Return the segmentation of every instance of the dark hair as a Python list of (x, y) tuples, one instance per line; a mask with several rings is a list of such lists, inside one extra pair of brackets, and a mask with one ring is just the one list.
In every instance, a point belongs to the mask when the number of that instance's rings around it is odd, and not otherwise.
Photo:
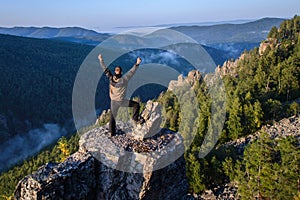
[(115, 69), (118, 68), (119, 68), (121, 73), (122, 73), (122, 69), (121, 66), (116, 66)]

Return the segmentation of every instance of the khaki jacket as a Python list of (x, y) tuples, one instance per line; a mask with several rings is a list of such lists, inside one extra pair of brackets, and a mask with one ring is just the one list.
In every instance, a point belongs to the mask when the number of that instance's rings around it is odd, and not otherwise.
[(132, 77), (138, 68), (138, 65), (136, 64), (124, 75), (120, 78), (118, 78), (112, 74), (110, 70), (108, 69), (103, 61), (100, 62), (102, 68), (104, 71), (105, 75), (109, 78), (110, 81), (109, 88), (110, 86), (109, 91), (110, 99), (116, 101), (121, 101), (125, 98), (128, 84), (128, 82)]

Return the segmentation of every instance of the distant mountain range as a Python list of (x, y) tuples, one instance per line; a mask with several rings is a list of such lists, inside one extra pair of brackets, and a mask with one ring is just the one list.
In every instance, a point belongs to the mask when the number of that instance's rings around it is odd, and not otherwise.
[(181, 32), (191, 37), (200, 43), (208, 45), (208, 44), (225, 43), (234, 43), (249, 42), (253, 43), (260, 42), (265, 39), (271, 28), (275, 26), (278, 27), (284, 19), (278, 18), (265, 18), (258, 20), (254, 21), (240, 24), (222, 24), (207, 26), (184, 26), (172, 27), (171, 29)]
[(239, 57), (244, 50), (250, 50), (256, 47), (258, 47), (261, 41), (265, 40), (271, 28), (275, 26), (278, 27), (284, 19), (278, 18), (264, 18), (259, 20), (254, 21), (240, 24), (235, 24), (231, 23), (221, 24), (206, 26), (182, 26), (172, 27), (171, 29), (178, 31), (185, 34), (189, 36), (201, 44), (227, 52), (224, 56), (228, 58), (234, 58), (235, 59)]
[(12, 28), (0, 28), (0, 33), (5, 34), (20, 36), (36, 38), (45, 38), (66, 37), (92, 37), (97, 36), (100, 34), (94, 31), (81, 28), (77, 27), (56, 28), (48, 27), (44, 27), (40, 28), (36, 27), (14, 27)]
[(3, 34), (26, 37), (35, 38), (42, 38), (53, 39), (64, 40), (72, 42), (82, 43), (92, 45), (96, 45), (111, 36), (110, 34), (106, 33), (99, 33), (95, 31), (82, 28), (78, 27), (52, 28), (54, 27), (23, 27), (3, 28), (4, 27), (0, 28), (0, 33)]
[[(181, 23), (163, 24), (155, 25), (152, 27), (164, 27), (168, 28), (170, 27), (187, 26), (209, 26), (221, 24), (240, 24), (255, 21), (254, 19), (243, 19), (239, 20), (238, 18), (238, 20), (220, 21), (213, 21), (199, 22)], [(147, 26), (118, 26), (120, 27), (115, 27), (115, 29), (133, 29), (145, 27), (149, 27)], [(102, 28), (101, 30), (103, 30)]]
[[(182, 26), (175, 25), (177, 24), (160, 25), (164, 27), (169, 27), (174, 30), (181, 32), (191, 37), (196, 40), (201, 44), (210, 44), (232, 42), (259, 42), (264, 39), (265, 39), (270, 29), (274, 26), (279, 26), (284, 19), (280, 18), (264, 18), (259, 20), (243, 23), (244, 21), (225, 22), (220, 24), (216, 23), (216, 21), (214, 25), (201, 25), (206, 23), (198, 23), (199, 25), (195, 25), (197, 23), (193, 23)], [(0, 34), (7, 34), (11, 35), (28, 37), (37, 38), (75, 38), (88, 40), (92, 40), (100, 42), (113, 34), (105, 33), (99, 33), (95, 31), (77, 27), (54, 28), (52, 27), (16, 27), (8, 28), (0, 27)], [(144, 28), (142, 27), (133, 27), (136, 28)]]
[[(164, 27), (168, 27), (172, 30), (178, 31), (187, 35), (206, 47), (210, 47), (211, 52), (216, 49), (223, 54), (218, 56), (220, 59), (216, 62), (221, 65), (224, 60), (232, 58), (237, 58), (243, 51), (252, 49), (260, 44), (260, 42), (266, 38), (269, 31), (274, 26), (278, 27), (284, 19), (278, 18), (264, 18), (255, 21), (247, 22), (239, 20), (239, 21), (214, 23), (214, 25), (204, 25), (201, 23), (186, 24), (182, 26), (175, 25), (177, 24), (160, 25)], [(108, 33), (99, 33), (95, 31), (77, 27), (56, 28), (48, 27), (24, 27), (2, 28), (0, 26), (0, 34), (4, 34), (35, 38), (43, 38), (73, 42), (96, 46), (103, 41), (113, 35)], [(140, 27), (134, 27), (135, 29)]]

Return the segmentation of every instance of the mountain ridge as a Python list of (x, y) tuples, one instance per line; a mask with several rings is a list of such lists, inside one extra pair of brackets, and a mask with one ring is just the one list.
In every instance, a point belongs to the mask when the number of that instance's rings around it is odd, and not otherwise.
[[(14, 27), (0, 27), (0, 34), (6, 34), (20, 36), (30, 37), (45, 38), (67, 37), (71, 37), (92, 38), (100, 35), (107, 36), (113, 35), (108, 33), (101, 33), (94, 30), (89, 29), (80, 27), (47, 27), (49, 26), (41, 27), (27, 27), (18, 26)], [(270, 30), (274, 24), (277, 26), (285, 19), (281, 18), (276, 18), (266, 17), (257, 20), (249, 21), (242, 23), (219, 22), (215, 22), (215, 24), (211, 25), (196, 25), (197, 23), (191, 23), (191, 25), (179, 25), (173, 24), (167, 25), (170, 29), (176, 30), (184, 33), (189, 35), (188, 30), (197, 28), (197, 31), (201, 31), (206, 28), (209, 32), (215, 30), (219, 31), (229, 26), (235, 28), (240, 27), (250, 29), (257, 26), (265, 28), (266, 32)], [(158, 25), (155, 27), (165, 26), (165, 25)], [(139, 28), (138, 26), (134, 28)]]
[(49, 26), (43, 27), (27, 27), (18, 26), (9, 28), (1, 27), (0, 26), (0, 31), (2, 34), (6, 34), (19, 36), (23, 36), (37, 38), (50, 38), (54, 37), (71, 36), (95, 36), (99, 34), (98, 32), (79, 27), (60, 27), (62, 28), (54, 27), (47, 27)]
[[(244, 35), (242, 39), (246, 39), (243, 41), (252, 42), (259, 42), (265, 39), (270, 29), (274, 26), (278, 27), (284, 19), (278, 18), (263, 18), (258, 20), (241, 24), (221, 24), (209, 26), (184, 26), (172, 27), (171, 29), (181, 32), (191, 37), (197, 41), (202, 44), (212, 44), (217, 43), (236, 42), (240, 35)], [(217, 38), (215, 35), (215, 39), (212, 39), (212, 33), (217, 34)], [(259, 29), (260, 31), (259, 36), (255, 36), (257, 33)], [(194, 33), (197, 32), (197, 35)]]
[[(274, 26), (278, 27), (284, 19), (282, 18), (276, 18), (267, 17), (256, 20), (250, 21), (243, 23), (223, 22), (206, 25), (197, 25), (197, 23), (189, 25), (179, 25), (171, 24), (166, 28), (168, 29), (180, 32), (192, 38), (200, 44), (223, 51), (227, 59), (235, 59), (245, 50), (250, 50), (259, 46), (260, 42), (265, 39), (269, 31)], [(53, 39), (55, 40), (72, 42), (96, 46), (110, 37), (119, 34), (105, 33), (101, 33), (94, 30), (91, 30), (79, 27), (64, 27), (60, 28), (50, 27), (14, 27), (10, 28), (0, 27), (0, 34), (7, 34), (26, 37), (41, 38)], [(136, 27), (131, 27), (135, 29), (140, 28), (149, 28), (146, 26), (140, 26)], [(154, 27), (163, 27), (163, 25), (158, 25)], [(223, 64), (224, 60), (221, 61)]]
[(95, 46), (106, 39), (111, 36), (111, 34), (105, 33), (99, 33), (93, 30), (90, 30), (79, 27), (64, 27), (60, 28), (52, 27), (16, 27), (8, 28), (0, 27), (0, 34), (3, 34), (17, 36), (32, 38), (47, 39), (52, 39), (70, 42), (80, 43)]

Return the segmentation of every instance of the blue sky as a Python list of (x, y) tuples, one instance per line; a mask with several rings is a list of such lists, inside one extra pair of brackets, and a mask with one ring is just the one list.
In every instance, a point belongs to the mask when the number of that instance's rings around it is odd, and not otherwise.
[(1, 2), (0, 13), (0, 26), (8, 27), (19, 26), (51, 26), (55, 27), (72, 26), (78, 26), (86, 28), (101, 27), (132, 26), (168, 24), (175, 23), (188, 23), (218, 21), (224, 21), (240, 19), (257, 19), (265, 17), (275, 17), (292, 18), (295, 14), (300, 15), (300, 0), (248, 0), (184, 0), (7, 0)]

